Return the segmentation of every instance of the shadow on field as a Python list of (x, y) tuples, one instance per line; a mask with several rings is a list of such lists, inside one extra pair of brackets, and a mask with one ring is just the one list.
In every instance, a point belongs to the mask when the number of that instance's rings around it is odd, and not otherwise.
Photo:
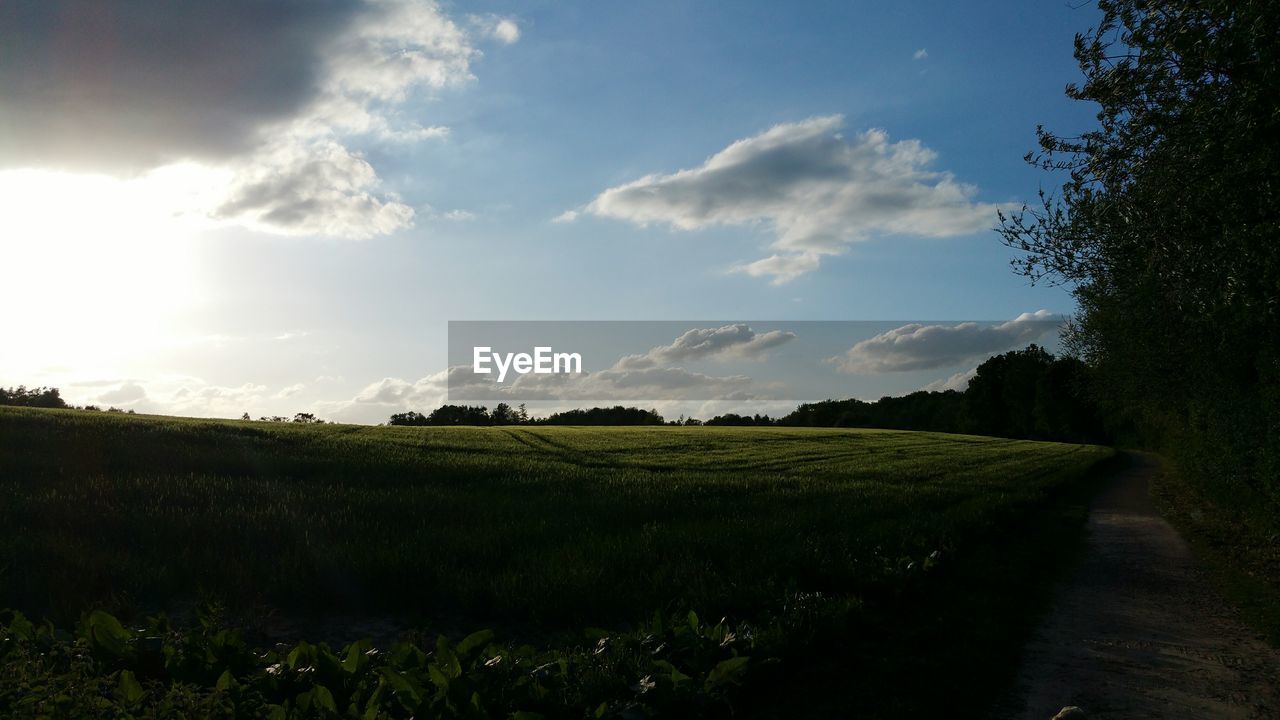
[(900, 586), (885, 595), (863, 597), (865, 605), (849, 624), (832, 623), (814, 635), (808, 647), (797, 647), (791, 657), (804, 659), (780, 665), (767, 681), (753, 684), (741, 702), (744, 718), (895, 718), (914, 717), (983, 718), (1015, 682), (1024, 644), (1049, 609), (1056, 581), (1068, 575), (1084, 556), (1089, 503), (1115, 475), (1133, 465), (1132, 455), (1120, 453), (1097, 464), (1084, 478), (1059, 488), (1036, 507), (1000, 524), (937, 567), (925, 582)]

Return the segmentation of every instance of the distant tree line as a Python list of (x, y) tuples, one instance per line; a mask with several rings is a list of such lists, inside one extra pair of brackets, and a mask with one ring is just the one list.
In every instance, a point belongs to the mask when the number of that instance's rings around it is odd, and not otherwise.
[[(327, 421), (318, 418), (312, 413), (300, 412), (291, 417), (285, 416), (263, 416), (258, 418), (258, 422), (294, 423), (299, 424), (326, 424)], [(244, 412), (240, 419), (243, 421), (254, 421), (248, 412)]]
[[(1112, 436), (1092, 398), (1088, 368), (1078, 359), (1067, 357), (1057, 358), (1035, 344), (1023, 350), (997, 355), (980, 364), (965, 391), (916, 392), (900, 397), (885, 397), (872, 403), (854, 399), (803, 404), (790, 414), (777, 420), (777, 425), (811, 427), (872, 427), (989, 435), (1016, 438), (1098, 443), (1110, 442)], [(716, 417), (707, 424), (719, 424)]]
[[(389, 426), (497, 426), (520, 425), (642, 426), (674, 425), (694, 426), (864, 427), (963, 433), (1076, 442), (1105, 443), (1112, 440), (1111, 428), (1105, 426), (1091, 387), (1091, 370), (1081, 361), (1071, 357), (1057, 358), (1035, 344), (990, 358), (978, 366), (965, 391), (918, 392), (899, 397), (885, 397), (873, 402), (855, 399), (833, 400), (802, 404), (786, 416), (722, 414), (705, 421), (684, 416), (668, 421), (654, 409), (619, 406), (564, 410), (539, 418), (530, 416), (524, 403), (516, 407), (501, 402), (492, 409), (478, 405), (443, 405), (426, 414), (410, 411), (390, 415)], [(68, 407), (56, 388), (0, 388), (0, 404), (56, 408)], [(302, 424), (325, 424), (313, 414), (301, 412), (291, 416), (262, 416), (257, 421)], [(246, 411), (240, 420), (254, 420)]]
[(6, 388), (0, 387), (0, 405), (45, 408), (67, 408), (68, 404), (62, 399), (58, 388), (44, 387), (28, 388), (21, 386)]
[[(29, 388), (20, 385), (16, 387), (0, 388), (0, 406), (14, 406), (57, 409), (74, 409), (92, 411), (104, 411), (99, 406), (90, 404), (81, 406), (70, 405), (61, 397), (59, 388), (49, 387), (41, 387)], [(126, 410), (112, 406), (104, 412), (134, 414), (134, 409)]]
[(437, 408), (427, 415), (412, 411), (394, 414), (390, 418), (388, 424), (402, 426), (429, 426), (474, 425), (483, 426), (528, 425), (664, 425), (663, 417), (655, 411), (619, 406), (605, 408), (575, 409), (554, 413), (544, 418), (534, 418), (529, 415), (524, 403), (515, 408), (505, 403), (500, 403), (491, 411), (484, 406), (445, 405)]
[(1035, 344), (1024, 349), (992, 357), (978, 367), (966, 391), (917, 392), (901, 397), (885, 397), (873, 402), (851, 399), (805, 403), (789, 414), (776, 419), (766, 415), (721, 414), (705, 421), (683, 416), (669, 422), (655, 410), (621, 406), (566, 410), (541, 418), (530, 417), (524, 405), (514, 409), (501, 402), (492, 411), (484, 406), (444, 405), (426, 415), (411, 411), (392, 415), (388, 424), (401, 426), (496, 425), (667, 425), (834, 427), (867, 427), (979, 434), (1009, 437), (1097, 443), (1108, 442), (1111, 437), (1090, 394), (1088, 367), (1074, 357), (1057, 358)]

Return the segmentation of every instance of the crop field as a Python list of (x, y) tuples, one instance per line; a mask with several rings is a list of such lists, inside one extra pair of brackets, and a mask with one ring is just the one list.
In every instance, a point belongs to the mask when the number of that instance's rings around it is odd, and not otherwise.
[[(956, 588), (974, 579), (955, 575), (988, 558), (1026, 546), (1025, 521), (1112, 451), (1099, 447), (899, 431), (755, 428), (580, 428), (566, 427), (415, 428), (277, 424), (0, 408), (0, 605), (68, 624), (90, 609), (105, 609), (125, 619), (212, 603), (232, 617), (285, 616), (304, 629), (317, 618), (372, 617), (459, 633), (497, 627), (512, 640), (563, 644), (587, 627), (634, 628), (659, 613), (753, 623), (762, 638), (770, 624), (814, 598), (844, 610), (879, 601), (891, 611), (901, 593), (925, 587), (903, 603), (936, 602), (927, 577), (939, 571)], [(953, 606), (966, 614), (991, 599), (977, 593)], [(989, 591), (1004, 594), (1021, 580), (1008, 577)], [(983, 617), (963, 621), (983, 628)]]

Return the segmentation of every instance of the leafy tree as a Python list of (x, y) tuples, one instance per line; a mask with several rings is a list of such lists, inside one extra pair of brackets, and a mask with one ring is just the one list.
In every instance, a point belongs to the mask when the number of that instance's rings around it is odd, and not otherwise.
[(58, 388), (44, 387), (38, 387), (29, 389), (24, 386), (7, 388), (0, 387), (0, 405), (6, 405), (45, 408), (68, 408), (67, 403), (62, 399)]
[(773, 420), (767, 415), (756, 414), (753, 416), (744, 416), (734, 413), (726, 413), (707, 420), (704, 424), (708, 426), (756, 426), (769, 425), (773, 424)]
[(1069, 285), (1079, 302), (1079, 314), (1068, 334), (1069, 346), (1095, 371), (1099, 395), (1109, 414), (1132, 421), (1148, 440), (1175, 451), (1192, 467), (1280, 495), (1280, 331), (1280, 137), (1280, 4), (1266, 0), (1099, 0), (1102, 19), (1097, 28), (1076, 37), (1075, 54), (1085, 80), (1067, 87), (1068, 97), (1097, 105), (1098, 127), (1075, 137), (1039, 129), (1040, 150), (1027, 156), (1034, 165), (1067, 175), (1058, 196), (1042, 195), (1040, 207), (1001, 218), (1004, 241), (1020, 253), (1014, 265), (1032, 279)]
[(434, 410), (427, 418), (427, 425), (477, 425), (486, 426), (492, 424), (492, 419), (486, 407), (482, 406), (445, 405)]
[(492, 425), (509, 425), (520, 423), (519, 413), (511, 408), (506, 402), (499, 403), (490, 413)]
[(402, 412), (391, 415), (388, 424), (395, 426), (424, 426), (429, 424), (427, 417), (420, 413), (412, 411)]
[(664, 421), (661, 415), (654, 410), (647, 410), (631, 407), (615, 406), (611, 408), (576, 409), (552, 414), (544, 419), (533, 421), (538, 424), (555, 425), (662, 425)]

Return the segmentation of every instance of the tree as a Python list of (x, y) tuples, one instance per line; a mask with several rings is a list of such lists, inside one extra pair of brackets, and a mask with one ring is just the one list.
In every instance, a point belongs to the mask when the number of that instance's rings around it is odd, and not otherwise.
[(492, 425), (510, 425), (519, 423), (519, 413), (511, 408), (507, 403), (503, 402), (497, 404), (490, 414)]
[(1083, 84), (1067, 86), (1068, 97), (1098, 105), (1098, 127), (1075, 137), (1038, 130), (1040, 150), (1026, 157), (1033, 165), (1067, 175), (1057, 197), (1042, 194), (1040, 208), (1001, 217), (1003, 239), (1020, 253), (1014, 266), (1034, 280), (1068, 284), (1079, 302), (1079, 313), (1067, 335), (1069, 347), (1095, 371), (1100, 397), (1110, 414), (1130, 419), (1150, 441), (1174, 450), (1192, 466), (1264, 488), (1280, 475), (1280, 242), (1280, 53), (1280, 4), (1265, 0), (1099, 0), (1102, 20), (1096, 29), (1076, 37), (1075, 56), (1084, 75)]
[(647, 410), (631, 407), (615, 406), (610, 408), (575, 409), (551, 414), (547, 417), (533, 422), (537, 424), (557, 425), (664, 425), (663, 417), (653, 409)]
[(486, 407), (480, 406), (444, 405), (432, 411), (427, 418), (426, 425), (474, 425), (487, 426), (493, 423)]
[(420, 413), (412, 411), (402, 412), (391, 415), (388, 424), (395, 426), (424, 426), (429, 424), (426, 416)]
[(68, 408), (67, 403), (61, 398), (59, 389), (50, 387), (38, 387), (29, 389), (24, 386), (7, 388), (0, 387), (0, 405), (8, 405), (43, 408)]

